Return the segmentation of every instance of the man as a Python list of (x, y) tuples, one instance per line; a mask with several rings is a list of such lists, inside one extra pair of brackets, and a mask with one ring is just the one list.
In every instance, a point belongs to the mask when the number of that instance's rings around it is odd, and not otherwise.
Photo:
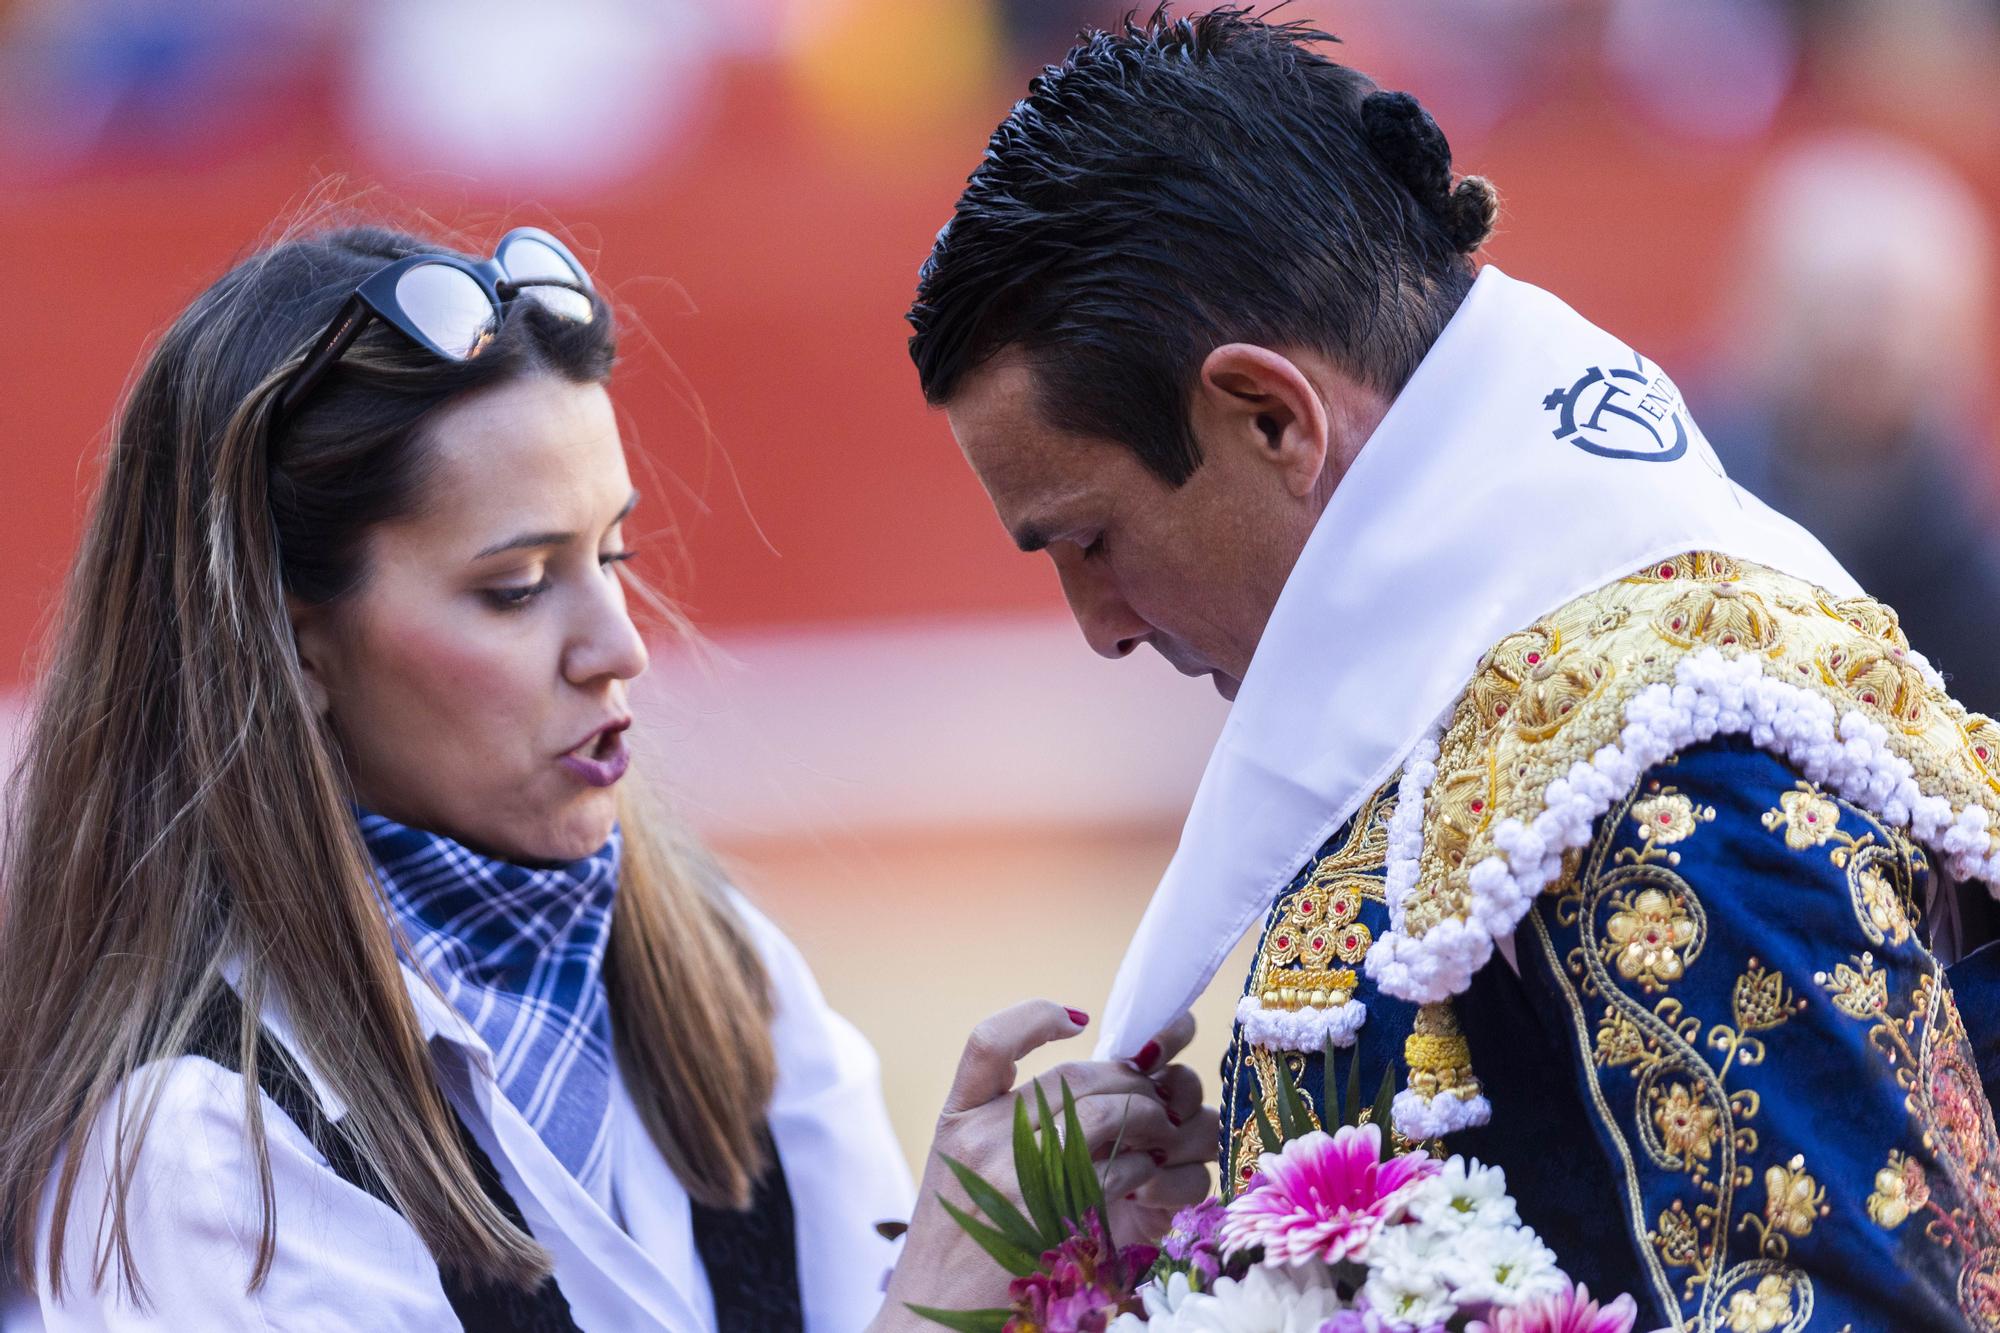
[[(1124, 1057), (1199, 991), (1248, 926), (1264, 927), (1224, 1074), (1222, 1167), (1239, 1178), (1256, 1164), (1253, 1107), (1271, 1104), (1281, 1064), (1328, 1108), (1328, 1057), (1360, 1060), (1365, 1090), (1393, 1071), (1399, 1132), (1504, 1166), (1522, 1210), (1570, 1272), (1601, 1291), (1629, 1290), (1659, 1325), (1707, 1330), (2000, 1328), (2000, 1138), (1944, 965), (1968, 947), (1956, 886), (2000, 873), (2000, 727), (1953, 704), (1935, 673), (1814, 540), (1729, 483), (1665, 373), (1546, 294), (1473, 262), (1493, 216), (1491, 187), (1453, 177), (1444, 136), (1416, 103), (1328, 60), (1319, 33), (1226, 9), (1094, 35), (1036, 82), (995, 134), (924, 270), (912, 315), (915, 364), (1017, 545), (1049, 554), (1090, 645), (1113, 658), (1147, 645), (1236, 700), (1172, 863), (1116, 981), (1104, 1041)], [(1990, 950), (1953, 973), (1967, 999), (1991, 996)]]

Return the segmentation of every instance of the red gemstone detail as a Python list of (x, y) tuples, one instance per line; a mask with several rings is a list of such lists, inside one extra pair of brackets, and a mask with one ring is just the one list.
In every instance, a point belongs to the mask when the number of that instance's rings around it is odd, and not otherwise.
[(1504, 715), (1507, 711), (1507, 704), (1503, 702), (1496, 705), (1496, 715)]
[(1659, 577), (1663, 579), (1670, 579), (1674, 577), (1676, 572), (1673, 566), (1669, 565), (1662, 565), (1659, 569)]
[(1864, 692), (1861, 696), (1862, 701), (1871, 705), (1876, 702), (1876, 698), (1873, 692)]
[(1806, 817), (1807, 822), (1812, 823), (1817, 823), (1817, 816), (1813, 813), (1808, 813)]
[(1539, 664), (1541, 657), (1540, 653), (1536, 652), (1530, 652), (1526, 658), (1527, 664), (1534, 665)]
[(1683, 620), (1678, 617), (1671, 622), (1671, 628), (1679, 632), (1683, 627)]
[(1281, 936), (1277, 941), (1278, 948), (1284, 948), (1289, 947), (1290, 940), (1288, 936)]
[(1357, 947), (1358, 943), (1357, 938), (1352, 935), (1348, 935), (1344, 941), (1345, 947), (1351, 950)]
[(1672, 820), (1671, 813), (1662, 813), (1658, 818), (1660, 823), (1663, 825), (1671, 824)]
[(1475, 800), (1470, 805), (1471, 811), (1476, 814), (1483, 812), (1485, 807), (1483, 800)]
[(1986, 747), (1981, 746), (1976, 748), (1975, 752), (1982, 761), (1989, 758), (1989, 753)]
[(1316, 937), (1312, 942), (1312, 946), (1315, 951), (1322, 950), (1325, 946), (1323, 937)]

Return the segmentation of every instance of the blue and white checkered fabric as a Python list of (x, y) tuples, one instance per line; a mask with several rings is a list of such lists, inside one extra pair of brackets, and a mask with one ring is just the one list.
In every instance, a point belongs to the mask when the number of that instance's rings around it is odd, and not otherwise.
[(622, 847), (618, 832), (593, 855), (562, 866), (531, 868), (489, 858), (450, 839), (363, 812), (359, 827), (375, 861), (388, 905), (409, 937), (412, 958), (491, 1048), (499, 1087), (571, 1174), (595, 1195), (606, 1178), (612, 1053), (610, 1011), (603, 977)]

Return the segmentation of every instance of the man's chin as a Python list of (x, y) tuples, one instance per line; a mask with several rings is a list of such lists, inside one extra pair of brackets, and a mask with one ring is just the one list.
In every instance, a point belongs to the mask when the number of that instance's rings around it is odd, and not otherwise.
[(1210, 671), (1208, 674), (1217, 693), (1226, 700), (1233, 702), (1237, 696), (1241, 681), (1220, 671)]

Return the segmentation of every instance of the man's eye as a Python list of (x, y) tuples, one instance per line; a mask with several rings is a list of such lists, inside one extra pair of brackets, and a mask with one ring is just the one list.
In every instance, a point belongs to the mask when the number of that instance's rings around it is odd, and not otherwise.
[(535, 597), (548, 590), (551, 585), (549, 580), (545, 577), (534, 584), (515, 587), (487, 589), (484, 595), (495, 608), (501, 610), (518, 610), (530, 604)]

